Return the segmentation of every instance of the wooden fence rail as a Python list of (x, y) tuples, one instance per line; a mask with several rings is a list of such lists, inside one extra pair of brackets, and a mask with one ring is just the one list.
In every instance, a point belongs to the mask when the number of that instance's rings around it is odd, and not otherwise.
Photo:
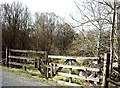
[[(62, 59), (60, 60), (65, 60), (65, 63), (59, 64), (61, 63), (56, 63), (50, 62), (50, 64), (54, 64), (52, 68), (54, 68), (55, 65), (58, 69), (60, 68), (59, 72), (58, 70), (56, 70), (56, 72), (59, 76), (60, 75), (64, 76), (69, 77), (69, 83), (72, 83), (72, 78), (77, 78), (82, 79), (88, 81), (93, 81), (94, 83), (98, 82), (96, 83), (100, 83), (100, 78), (101, 80), (100, 75), (101, 74), (99, 74), (101, 70), (100, 66), (99, 68), (100, 65), (96, 65), (98, 66), (97, 67), (93, 67), (81, 66), (77, 66), (73, 65), (72, 61), (73, 62), (80, 63), (76, 61), (78, 60), (81, 61), (82, 60), (83, 61), (88, 60), (97, 61), (97, 64), (101, 63), (100, 62), (99, 59), (101, 58), (97, 57), (83, 57), (69, 56), (62, 56), (48, 55), (48, 58), (52, 60), (53, 59), (58, 60)], [(83, 72), (88, 71), (96, 72), (98, 76), (96, 77), (89, 76), (89, 77), (81, 75), (73, 74), (72, 75), (72, 71), (73, 69), (80, 70), (84, 70), (81, 72), (85, 71)], [(67, 73), (60, 72), (62, 69), (69, 69), (69, 72)], [(70, 65), (65, 65), (68, 64)]]
[[(69, 78), (69, 83), (71, 83), (73, 82), (73, 78), (77, 78), (82, 79), (88, 81), (92, 81), (96, 84), (100, 84), (100, 83), (102, 80), (100, 79), (103, 79), (103, 82), (101, 83), (106, 86), (108, 85), (105, 85), (107, 81), (107, 73), (108, 65), (107, 67), (108, 61), (107, 63), (108, 58), (109, 58), (107, 54), (105, 54), (104, 67), (104, 69), (103, 78), (101, 78), (102, 74), (101, 73), (101, 58), (99, 57), (84, 57), (68, 56), (60, 56), (52, 55), (48, 55), (46, 51), (40, 51), (26, 50), (22, 50), (10, 49), (6, 48), (6, 64), (8, 67), (12, 65), (18, 65), (26, 67), (24, 69), (27, 70), (26, 68), (28, 66), (36, 68), (45, 76), (43, 77), (49, 78), (47, 77), (52, 77), (52, 78), (58, 75), (61, 75)], [(92, 61), (92, 65), (93, 64), (97, 65), (95, 67), (87, 66), (81, 66), (79, 63), (79, 61), (87, 61)], [(90, 71), (91, 73), (91, 74), (86, 76), (80, 73), (85, 73), (86, 71)], [(73, 70), (75, 70), (79, 71), (79, 74), (74, 73)], [(30, 53), (35, 54), (31, 57), (29, 54), (32, 54)], [(95, 73), (96, 75), (95, 77), (92, 73)], [(53, 62), (57, 60), (58, 60), (57, 64), (56, 62)], [(59, 62), (60, 59), (63, 62)], [(22, 56), (21, 53), (24, 53)], [(64, 69), (68, 69), (69, 71), (66, 70)], [(28, 54), (28, 55), (24, 55), (24, 54)], [(61, 71), (64, 70), (66, 71)], [(18, 54), (15, 54), (16, 53)]]
[(51, 63), (54, 64), (59, 67), (67, 68), (71, 69), (69, 68), (76, 69), (80, 69), (85, 71), (89, 70), (90, 71), (94, 71), (99, 72), (101, 70), (98, 68), (94, 68), (90, 67), (80, 66), (69, 65), (65, 65), (57, 63)]
[(100, 58), (98, 57), (82, 57), (70, 56), (58, 56), (52, 55), (48, 55), (48, 58), (52, 59), (56, 58), (54, 59), (67, 59), (71, 60), (69, 59), (74, 60), (74, 59), (77, 60), (98, 60)]
[[(46, 54), (47, 56), (46, 52), (47, 53), (46, 51), (40, 51), (26, 50), (22, 50), (10, 49), (6, 48), (6, 65), (9, 67), (11, 67), (11, 65), (22, 66), (25, 71), (27, 70), (27, 67), (31, 67), (36, 68), (43, 74), (43, 76), (47, 78), (47, 74), (46, 76), (47, 73), (45, 69), (46, 69), (46, 64), (47, 66), (46, 62), (47, 58)], [(34, 57), (26, 56), (26, 54), (30, 54), (34, 55)], [(42, 58), (44, 62), (43, 62), (41, 66), (40, 64), (40, 60), (42, 60)], [(17, 55), (14, 54), (18, 53), (17, 54)], [(44, 70), (41, 70), (42, 69)]]
[(24, 53), (34, 53), (45, 54), (47, 52), (45, 51), (39, 51), (27, 50), (19, 50), (13, 49), (9, 49), (10, 52), (17, 52), (21, 53), (19, 52)]

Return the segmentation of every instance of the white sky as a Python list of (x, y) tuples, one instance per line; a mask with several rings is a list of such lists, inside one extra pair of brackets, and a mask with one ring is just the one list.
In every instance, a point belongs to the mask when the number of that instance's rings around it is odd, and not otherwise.
[[(73, 13), (74, 14), (75, 13), (77, 17), (76, 11), (77, 13), (77, 8), (74, 3), (74, 1), (77, 1), (82, 2), (86, 0), (0, 0), (0, 4), (6, 2), (10, 3), (14, 1), (20, 1), (21, 2), (28, 7), (32, 15), (36, 12), (42, 13), (45, 12), (53, 12), (57, 15), (58, 15), (63, 18), (66, 18), (68, 21), (70, 18), (69, 14)], [(112, 0), (105, 0), (108, 1), (114, 1)]]
[[(68, 19), (70, 17), (69, 14), (72, 13), (76, 12), (76, 7), (74, 3), (75, 0), (20, 0), (19, 1), (24, 3), (22, 4), (25, 4), (29, 9), (32, 14), (34, 14), (36, 12), (42, 13), (43, 12), (53, 12), (57, 15), (62, 16), (60, 17)], [(0, 3), (9, 2), (10, 3), (14, 1), (18, 1), (16, 0), (0, 0)]]

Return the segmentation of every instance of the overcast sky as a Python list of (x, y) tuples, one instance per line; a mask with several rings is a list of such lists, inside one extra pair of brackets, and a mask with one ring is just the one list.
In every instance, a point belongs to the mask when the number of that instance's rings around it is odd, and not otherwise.
[[(74, 3), (75, 0), (20, 0), (19, 1), (24, 3), (22, 4), (25, 4), (29, 9), (32, 14), (34, 14), (36, 12), (41, 12), (39, 13), (46, 12), (53, 12), (57, 15), (61, 16), (63, 18), (67, 18), (68, 19), (70, 13), (75, 13), (76, 11), (76, 7)], [(9, 2), (10, 3), (14, 1), (18, 1), (16, 0), (0, 0), (0, 3)]]
[[(14, 1), (20, 1), (21, 2), (28, 7), (33, 17), (34, 15), (34, 13), (37, 12), (41, 13), (46, 12), (53, 12), (57, 15), (58, 15), (63, 18), (65, 18), (68, 22), (70, 20), (71, 21), (69, 14), (77, 14), (76, 13), (77, 11), (77, 7), (76, 7), (74, 2), (79, 1), (77, 2), (81, 3), (86, 0), (0, 0), (0, 4), (6, 2), (10, 3)], [(105, 0), (108, 1), (113, 1), (111, 0)], [(78, 16), (76, 15), (75, 15), (76, 17), (75, 18)]]

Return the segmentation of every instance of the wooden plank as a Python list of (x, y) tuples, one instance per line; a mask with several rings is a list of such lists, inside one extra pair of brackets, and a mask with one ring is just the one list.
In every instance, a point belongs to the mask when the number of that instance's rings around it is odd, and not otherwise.
[(107, 59), (107, 53), (105, 53), (104, 56), (103, 69), (103, 77), (102, 86), (105, 86), (106, 76), (106, 65), (107, 61), (106, 63)]
[(49, 58), (53, 59), (51, 58), (55, 59), (53, 58), (58, 59), (69, 59), (82, 60), (98, 60), (100, 58), (98, 57), (82, 57), (70, 56), (60, 56), (48, 55), (48, 59)]
[(92, 81), (97, 82), (99, 82), (99, 78), (88, 77), (82, 76), (71, 74), (66, 73), (58, 72), (59, 75), (62, 75), (68, 77), (79, 78), (80, 79)]
[(9, 64), (18, 65), (22, 66), (26, 64), (21, 63), (11, 62), (9, 62)]
[(89, 77), (88, 76), (86, 80), (89, 81), (99, 82), (99, 79), (101, 78), (96, 77), (98, 78)]
[(32, 67), (36, 67), (35, 66), (31, 64), (27, 64), (26, 66)]
[(86, 70), (99, 72), (101, 70), (99, 68), (95, 68), (87, 67), (79, 66), (69, 65), (65, 65), (56, 63), (52, 63), (55, 64), (59, 67), (68, 68), (76, 69), (80, 69), (86, 71)]
[(53, 64), (51, 62), (50, 67), (50, 72), (52, 78), (53, 76)]
[[(69, 77), (69, 83), (72, 83), (72, 77)], [(69, 69), (69, 74), (72, 74), (72, 68)], [(69, 65), (72, 65), (72, 60), (69, 60)]]
[(109, 53), (105, 53), (104, 57), (105, 55), (104, 59), (104, 63), (103, 74), (103, 81), (102, 86), (105, 86), (103, 87), (108, 88), (108, 83), (107, 78), (109, 78), (109, 71), (110, 59), (110, 54)]
[(56, 74), (56, 71), (57, 67), (56, 69), (57, 64), (53, 63), (54, 70), (54, 74)]
[(86, 67), (86, 69), (90, 71), (94, 71), (99, 72), (100, 70), (101, 69), (97, 68)]
[(7, 56), (10, 58), (20, 59), (27, 60), (25, 59), (29, 60), (27, 59), (31, 60), (34, 60), (34, 58), (25, 57), (17, 56)]
[(8, 52), (8, 48), (6, 46), (6, 63), (7, 67), (9, 67), (9, 63)]
[(50, 75), (49, 74), (49, 68), (46, 66), (50, 64), (47, 63), (49, 63), (48, 54), (46, 51), (44, 57), (45, 59), (45, 63), (44, 63), (46, 67), (45, 66), (44, 74), (45, 72), (45, 77), (47, 80)]
[(34, 65), (28, 64), (19, 63), (15, 62), (9, 62), (9, 64), (17, 65), (21, 66), (25, 66), (34, 67)]
[[(24, 67), (23, 65), (23, 70), (27, 71), (27, 69), (26, 65)], [(25, 58), (24, 63), (24, 64), (27, 64), (27, 60)]]
[(65, 73), (59, 72), (58, 71), (58, 75), (60, 75), (68, 77), (79, 78), (85, 80), (86, 78), (87, 77), (77, 75)]
[(36, 53), (45, 54), (45, 51), (39, 51), (27, 50), (22, 50), (12, 49), (8, 49), (12, 52), (16, 52), (23, 53)]

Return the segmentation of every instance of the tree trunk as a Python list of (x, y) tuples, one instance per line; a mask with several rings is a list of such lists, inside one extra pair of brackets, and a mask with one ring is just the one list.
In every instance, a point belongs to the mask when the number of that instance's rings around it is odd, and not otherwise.
[[(120, 13), (120, 7), (118, 8), (117, 9), (117, 34), (118, 46), (118, 68), (119, 68), (120, 68)], [(119, 73), (120, 71), (119, 69)]]

